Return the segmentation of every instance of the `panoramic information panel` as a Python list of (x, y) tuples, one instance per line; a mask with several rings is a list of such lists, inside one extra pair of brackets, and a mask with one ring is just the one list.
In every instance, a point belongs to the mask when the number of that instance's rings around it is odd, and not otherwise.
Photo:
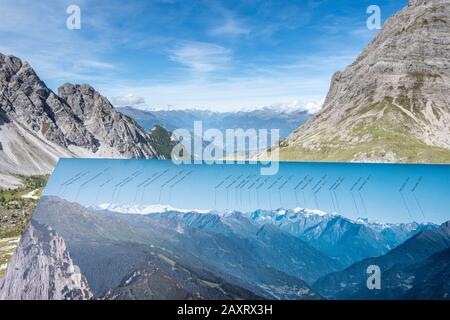
[(261, 209), (267, 210), (304, 208), (340, 214), (348, 218), (366, 218), (372, 220), (387, 222), (430, 222), (441, 223), (449, 219), (450, 165), (360, 164), (332, 163), (310, 163), (292, 162), (280, 163), (278, 174), (265, 176), (260, 174), (261, 165), (253, 164), (235, 165), (175, 165), (171, 161), (147, 160), (130, 160), (62, 159), (44, 191), (44, 196), (54, 196), (89, 207), (102, 206), (127, 207), (154, 206), (154, 210), (165, 207), (192, 211), (205, 210), (222, 212), (233, 211), (249, 212)]
[(136, 160), (62, 159), (58, 164), (45, 189), (37, 208), (0, 285), (0, 298), (91, 299), (362, 299), (430, 298), (430, 292), (437, 298), (444, 298), (439, 273), (444, 272), (448, 256), (450, 205), (450, 167), (445, 165), (411, 165), (320, 163), (280, 163), (277, 175), (262, 176), (260, 164), (177, 165), (170, 161)]

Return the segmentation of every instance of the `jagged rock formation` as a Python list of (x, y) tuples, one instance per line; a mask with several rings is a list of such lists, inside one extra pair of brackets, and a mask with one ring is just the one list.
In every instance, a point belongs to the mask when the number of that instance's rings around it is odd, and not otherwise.
[(45, 226), (33, 221), (24, 234), (5, 274), (0, 283), (0, 300), (10, 299), (15, 300), (32, 300), (91, 299), (93, 296), (84, 276), (81, 273), (78, 267), (73, 262), (67, 250), (64, 239), (49, 227)]
[(360, 218), (355, 221), (336, 214), (327, 214), (316, 210), (314, 212), (307, 209), (293, 210), (278, 209), (270, 211), (262, 210), (257, 210), (252, 213), (250, 219), (261, 225), (272, 224), (284, 231), (302, 240), (339, 262), (344, 266), (348, 266), (365, 258), (379, 256), (388, 252), (421, 231), (436, 229), (437, 225), (429, 223), (406, 223), (396, 224), (375, 222)]
[(289, 136), (280, 146), (282, 159), (293, 159), (327, 161), (361, 161), (450, 163), (450, 0), (412, 0), (406, 8), (389, 19), (381, 31), (356, 60), (344, 72), (338, 72), (333, 76), (329, 92), (321, 112)]
[(88, 85), (77, 85), (65, 84), (59, 90), (61, 97), (52, 92), (39, 78), (29, 64), (16, 57), (0, 54), (0, 186), (13, 186), (19, 182), (15, 180), (8, 181), (8, 175), (33, 175), (50, 173), (59, 157), (116, 157), (163, 158), (152, 146), (147, 133), (131, 119), (114, 110), (109, 101)]
[(73, 112), (84, 124), (88, 131), (93, 133), (98, 141), (107, 148), (114, 148), (118, 155), (136, 158), (153, 158), (157, 153), (153, 146), (149, 142), (149, 138), (146, 132), (130, 118), (115, 110), (111, 103), (90, 86), (85, 84), (81, 85), (75, 85), (66, 83), (58, 89), (58, 94), (70, 107)]
[(10, 56), (0, 55), (1, 103), (1, 107), (4, 120), (6, 115), (10, 120), (15, 120), (34, 133), (40, 133), (41, 137), (60, 146), (65, 147), (72, 145), (83, 147), (93, 151), (97, 151), (98, 143), (93, 136), (83, 125), (82, 121), (76, 117), (69, 107), (42, 82), (28, 63), (24, 63), (18, 57)]

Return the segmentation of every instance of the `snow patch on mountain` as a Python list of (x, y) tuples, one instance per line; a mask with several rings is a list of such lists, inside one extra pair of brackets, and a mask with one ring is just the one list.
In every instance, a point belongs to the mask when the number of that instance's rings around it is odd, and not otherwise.
[(434, 223), (430, 222), (416, 223), (418, 222), (398, 223), (388, 223), (372, 220), (368, 218), (362, 217), (358, 217), (354, 222), (365, 225), (366, 226), (372, 229), (377, 231), (381, 231), (387, 229), (397, 228), (401, 228), (406, 231), (412, 231), (416, 229), (420, 226), (426, 227), (427, 226), (436, 226)]
[(169, 205), (153, 204), (155, 205), (124, 204), (122, 205), (118, 204), (104, 203), (96, 206), (91, 206), (90, 209), (97, 210), (106, 210), (119, 213), (128, 214), (141, 214), (143, 215), (155, 213), (172, 212), (176, 212), (185, 213), (194, 212), (202, 214), (212, 213), (210, 210), (192, 209), (175, 208)]

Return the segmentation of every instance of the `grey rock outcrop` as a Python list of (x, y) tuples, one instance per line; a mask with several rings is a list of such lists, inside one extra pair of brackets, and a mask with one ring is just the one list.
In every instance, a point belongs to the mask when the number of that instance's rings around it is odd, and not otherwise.
[(342, 72), (338, 72), (333, 76), (329, 92), (321, 112), (289, 136), (281, 145), (281, 155), (287, 159), (294, 159), (328, 161), (424, 162), (440, 163), (450, 161), (450, 0), (412, 0), (407, 7), (386, 21), (381, 31), (355, 61)]
[(88, 84), (76, 85), (66, 83), (58, 89), (58, 94), (70, 107), (72, 111), (85, 125), (89, 132), (92, 132), (96, 138), (110, 148), (116, 148), (119, 154), (127, 157), (140, 158), (153, 158), (158, 153), (149, 142), (149, 138), (146, 132), (135, 121), (119, 112), (116, 111), (110, 102), (96, 91)]
[(78, 267), (73, 262), (67, 250), (64, 239), (49, 227), (45, 226), (33, 221), (27, 229), (20, 241), (17, 252), (13, 256), (9, 266), (4, 276), (0, 282), (0, 300), (80, 300), (94, 298), (84, 276), (81, 273)]
[(7, 56), (0, 54), (0, 107), (10, 118), (22, 124), (34, 133), (60, 146), (67, 147), (72, 144), (77, 146), (84, 147), (95, 152), (98, 147), (98, 143), (93, 136), (84, 126), (82, 121), (78, 119), (67, 104), (50, 90), (39, 78), (29, 64), (22, 62), (19, 58), (12, 56)]
[(141, 127), (128, 117), (116, 111), (106, 98), (102, 96), (89, 85), (79, 85), (65, 84), (59, 90), (61, 97), (49, 89), (36, 74), (29, 64), (16, 57), (0, 54), (0, 187), (11, 186), (18, 183), (12, 175), (30, 175), (47, 174), (51, 172), (57, 160), (61, 157), (157, 158), (165, 158), (153, 147), (150, 137)]

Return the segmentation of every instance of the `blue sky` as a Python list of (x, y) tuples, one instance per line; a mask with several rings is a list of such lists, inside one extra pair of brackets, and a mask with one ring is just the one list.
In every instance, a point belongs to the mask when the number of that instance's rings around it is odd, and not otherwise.
[[(89, 83), (112, 100), (114, 104), (148, 105), (153, 107), (206, 108), (221, 111), (275, 105), (301, 106), (315, 112), (326, 95), (332, 74), (351, 63), (377, 32), (366, 28), (367, 6), (375, 4), (381, 7), (382, 22), (407, 4), (407, 0), (347, 1), (318, 0), (286, 1), (229, 0), (223, 1), (179, 1), (175, 0), (143, 1), (84, 0), (51, 1), (0, 0), (0, 52), (16, 55), (30, 62), (44, 81), (54, 90), (64, 82)], [(66, 29), (67, 8), (71, 3), (81, 7), (81, 30)]]

